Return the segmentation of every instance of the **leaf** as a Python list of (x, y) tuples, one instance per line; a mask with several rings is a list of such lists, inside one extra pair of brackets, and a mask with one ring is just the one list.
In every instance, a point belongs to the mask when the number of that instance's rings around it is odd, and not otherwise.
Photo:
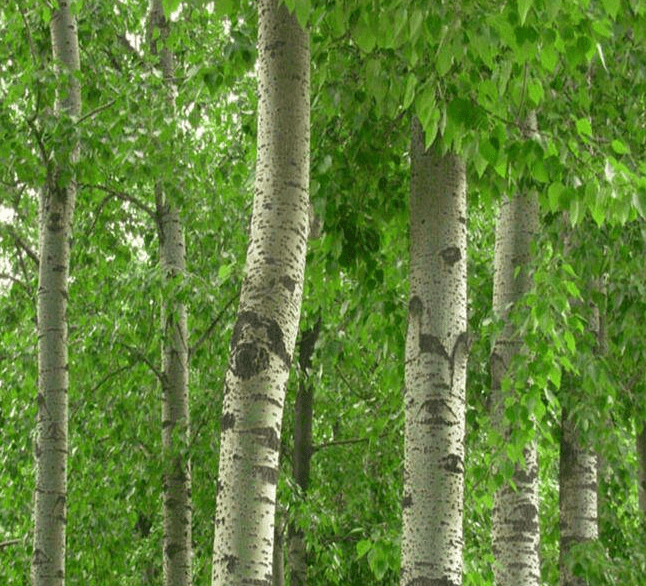
[(373, 545), (371, 541), (366, 539), (364, 539), (357, 542), (356, 549), (358, 557), (359, 559), (366, 555)]
[(591, 123), (589, 119), (585, 118), (581, 118), (576, 121), (576, 129), (580, 136), (585, 137), (592, 137), (592, 132)]
[(352, 36), (360, 49), (367, 53), (371, 52), (374, 48), (376, 44), (376, 36), (370, 25), (362, 20), (359, 20), (355, 28)]
[(533, 3), (533, 0), (518, 0), (518, 8), (520, 19), (521, 25), (524, 25), (527, 15)]
[(565, 186), (559, 182), (555, 182), (550, 185), (548, 189), (548, 199), (550, 211), (554, 212), (558, 210), (560, 206), (560, 198), (561, 194), (565, 191)]
[(447, 74), (453, 62), (453, 48), (451, 43), (445, 41), (440, 47), (437, 53), (435, 63), (437, 71), (440, 76), (443, 76)]
[(575, 354), (576, 350), (576, 345), (575, 340), (573, 335), (569, 330), (565, 330), (563, 334), (565, 341), (566, 344), (571, 354)]
[(612, 140), (611, 145), (612, 149), (618, 154), (628, 154), (630, 153), (630, 149), (621, 141), (617, 139), (613, 139), (615, 140)]
[(311, 12), (311, 5), (310, 0), (299, 0), (296, 4), (295, 9), (296, 17), (300, 25), (305, 29)]
[(540, 55), (541, 63), (545, 70), (550, 73), (554, 72), (559, 60), (559, 55), (555, 48), (551, 45), (545, 45), (540, 51)]
[(407, 80), (402, 105), (403, 108), (406, 109), (410, 106), (415, 96), (415, 91), (417, 84), (417, 79), (414, 74), (410, 74)]
[(604, 8), (610, 17), (615, 20), (620, 8), (620, 0), (602, 0), (602, 5), (603, 3)]
[(531, 80), (528, 86), (528, 95), (534, 106), (538, 106), (543, 100), (544, 96), (544, 92), (542, 84), (539, 80)]
[(182, 0), (162, 0), (163, 11), (165, 18), (170, 19), (171, 15), (177, 10)]

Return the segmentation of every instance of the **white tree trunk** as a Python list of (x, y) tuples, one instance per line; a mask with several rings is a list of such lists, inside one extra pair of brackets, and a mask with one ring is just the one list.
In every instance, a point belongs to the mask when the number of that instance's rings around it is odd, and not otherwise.
[[(31, 572), (33, 586), (63, 586), (65, 582), (66, 475), (68, 443), (68, 344), (67, 311), (69, 264), (73, 213), (76, 194), (76, 184), (71, 172), (72, 165), (78, 159), (78, 143), (74, 130), (64, 140), (64, 146), (55, 155), (56, 167), (48, 170), (47, 183), (41, 191), (39, 212), (40, 252), (38, 302), (38, 346), (39, 366), (37, 430), (36, 445), (36, 477), (34, 519), (34, 545)], [(59, 83), (56, 110), (56, 116), (77, 118), (81, 110), (81, 98), (79, 82), (72, 74), (80, 69), (76, 21), (70, 10), (70, 2), (60, 0), (50, 22), (51, 38)]]
[[(515, 333), (515, 328), (507, 319), (511, 306), (530, 289), (530, 278), (526, 266), (531, 258), (530, 243), (537, 229), (538, 211), (536, 198), (532, 195), (519, 195), (502, 202), (496, 228), (493, 304), (494, 313), (505, 320), (504, 329), (496, 340), (491, 358), (492, 382), (492, 401), (494, 408), (494, 417), (504, 433), (503, 410), (505, 396), (501, 389), (501, 382), (514, 355), (522, 351), (522, 342)], [(539, 586), (540, 580), (538, 505), (538, 463), (536, 442), (531, 442), (524, 450), (525, 466), (517, 466), (512, 479), (516, 489), (507, 484), (496, 491), (494, 502), (493, 521), (493, 549), (496, 562), (494, 569), (497, 586)]]
[[(163, 574), (164, 586), (190, 586), (192, 582), (192, 532), (191, 471), (188, 451), (189, 439), (189, 370), (187, 312), (186, 305), (174, 298), (172, 292), (163, 301), (161, 321), (162, 333), (162, 435), (163, 495)], [(186, 272), (186, 251), (179, 211), (170, 201), (164, 190), (164, 182), (158, 180), (155, 187), (157, 223), (162, 274), (165, 283)], [(174, 60), (172, 52), (165, 46), (170, 24), (164, 16), (162, 0), (151, 0), (148, 31), (151, 52), (157, 56), (168, 94), (165, 98), (173, 106), (172, 91), (172, 80), (174, 76)]]
[(259, 0), (258, 82), (259, 87), (257, 157), (254, 205), (246, 274), (242, 288), (237, 320), (232, 336), (228, 369), (225, 377), (212, 577), (212, 586), (271, 586), (276, 487), (279, 469), (280, 434), (286, 386), (299, 322), (308, 231), (309, 135), (309, 40), (307, 34), (283, 5), (279, 7), (276, 0)]
[(465, 164), (453, 154), (439, 155), (434, 146), (425, 152), (422, 129), (416, 119), (413, 124), (410, 218), (411, 247), (410, 294), (405, 373), (405, 447), (401, 586), (432, 584), (455, 586), (462, 584), (464, 449), (467, 346), (466, 177)]
[(638, 425), (638, 430), (636, 438), (636, 447), (638, 466), (638, 484), (639, 506), (642, 514), (646, 515), (646, 425), (642, 425), (640, 430)]
[(597, 458), (595, 454), (582, 446), (573, 422), (569, 420), (564, 409), (562, 416), (560, 451), (559, 482), (560, 536), (560, 586), (586, 586), (588, 581), (574, 577), (567, 569), (566, 558), (572, 545), (598, 538), (597, 486)]

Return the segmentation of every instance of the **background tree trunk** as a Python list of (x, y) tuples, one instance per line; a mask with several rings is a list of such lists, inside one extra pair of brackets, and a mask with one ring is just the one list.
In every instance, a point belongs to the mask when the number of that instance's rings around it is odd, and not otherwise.
[(257, 156), (254, 204), (246, 275), (243, 283), (237, 319), (232, 336), (229, 361), (224, 388), (212, 579), (213, 586), (271, 585), (276, 487), (279, 470), (279, 453), (285, 390), (299, 323), (308, 232), (309, 138), (309, 37), (284, 5), (278, 6), (276, 0), (259, 0), (258, 85), (259, 90)]
[[(506, 397), (501, 388), (501, 382), (513, 357), (522, 351), (522, 340), (516, 335), (514, 326), (508, 319), (510, 308), (530, 289), (531, 281), (526, 266), (531, 259), (530, 244), (537, 229), (538, 219), (537, 201), (533, 195), (518, 195), (502, 202), (496, 227), (493, 305), (494, 313), (505, 321), (503, 330), (496, 340), (491, 358), (492, 398), (495, 419), (503, 434), (508, 433), (504, 419), (504, 402)], [(507, 483), (496, 491), (494, 501), (492, 542), (496, 563), (494, 570), (497, 586), (538, 586), (540, 582), (538, 505), (538, 463), (536, 442), (532, 441), (524, 450), (525, 466), (516, 465), (512, 480), (516, 488)]]
[[(192, 582), (192, 531), (191, 478), (190, 461), (188, 452), (190, 423), (188, 378), (189, 374), (187, 311), (185, 304), (174, 298), (172, 293), (163, 299), (161, 319), (163, 351), (161, 376), (162, 394), (163, 536), (163, 578), (165, 586), (189, 586)], [(178, 209), (170, 200), (161, 179), (155, 183), (156, 215), (162, 276), (165, 283), (169, 283), (173, 278), (184, 275), (186, 271), (186, 252), (183, 232)], [(153, 55), (157, 56), (168, 94), (165, 98), (172, 108), (172, 82), (175, 67), (173, 54), (165, 45), (169, 32), (170, 23), (164, 16), (162, 0), (151, 0), (148, 28), (150, 49)]]
[(81, 111), (80, 83), (73, 73), (80, 69), (80, 64), (76, 20), (70, 10), (70, 2), (61, 0), (52, 15), (50, 28), (54, 60), (57, 68), (58, 92), (56, 103), (56, 115), (62, 119), (71, 118), (70, 130), (67, 136), (61, 137), (60, 146), (51, 161), (56, 161), (54, 168), (48, 160), (47, 182), (40, 194), (39, 225), (40, 252), (38, 298), (38, 357), (39, 367), (37, 405), (36, 476), (34, 515), (34, 545), (31, 570), (33, 586), (62, 586), (65, 582), (65, 561), (68, 430), (68, 335), (67, 312), (70, 247), (76, 191), (73, 167), (78, 158), (78, 140), (75, 134), (74, 124)]
[[(309, 485), (310, 467), (312, 452), (312, 424), (314, 389), (313, 384), (308, 379), (312, 357), (319, 334), (321, 323), (321, 317), (311, 329), (302, 332), (299, 347), (300, 380), (295, 403), (294, 436), (294, 457), (293, 461), (294, 479), (301, 492), (301, 496), (305, 497)], [(307, 552), (304, 532), (296, 523), (292, 523), (289, 528), (289, 558), (290, 586), (307, 586)]]
[(467, 360), (466, 244), (466, 175), (464, 163), (454, 154), (439, 155), (436, 144), (425, 152), (423, 131), (418, 121), (413, 121), (411, 154), (412, 162), (410, 216), (411, 251), (410, 294), (405, 371), (405, 448), (401, 585), (406, 586), (417, 584), (458, 585), (462, 583), (464, 453), (466, 368)]

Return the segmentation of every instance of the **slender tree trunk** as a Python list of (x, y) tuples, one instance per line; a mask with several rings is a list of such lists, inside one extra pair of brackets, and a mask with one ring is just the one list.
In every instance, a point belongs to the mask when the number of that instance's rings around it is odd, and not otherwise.
[(646, 425), (643, 425), (637, 434), (636, 441), (636, 447), (638, 459), (638, 476), (639, 506), (641, 512), (646, 516)]
[[(573, 576), (568, 569), (567, 557), (573, 545), (598, 538), (598, 460), (594, 451), (582, 443), (574, 423), (569, 416), (568, 410), (565, 405), (562, 409), (559, 473), (559, 516), (560, 532), (559, 555), (560, 586), (586, 586), (586, 580)], [(595, 334), (597, 341), (597, 353), (604, 353), (605, 339), (599, 310), (595, 305), (589, 328)], [(577, 390), (572, 376), (568, 375), (566, 379), (570, 386), (565, 388), (571, 405), (578, 400), (585, 400)], [(570, 247), (568, 238), (566, 238), (566, 253)]]
[[(319, 334), (321, 322), (320, 316), (317, 322), (311, 329), (302, 332), (299, 347), (300, 381), (295, 404), (294, 439), (294, 457), (293, 462), (294, 478), (303, 498), (306, 494), (308, 489), (310, 473), (310, 464), (312, 453), (312, 424), (314, 389), (313, 384), (308, 380), (312, 357)], [(289, 528), (289, 552), (290, 586), (307, 586), (307, 552), (304, 531), (296, 524), (292, 524)]]
[(213, 586), (271, 585), (276, 487), (279, 469), (279, 453), (285, 390), (299, 323), (308, 232), (309, 132), (309, 37), (283, 4), (279, 6), (276, 0), (259, 0), (258, 82), (259, 88), (258, 139), (254, 205), (246, 274), (242, 288), (237, 320), (232, 336), (229, 363), (225, 379), (221, 434), (212, 580)]
[[(530, 277), (526, 268), (530, 258), (530, 243), (537, 229), (538, 219), (537, 201), (533, 195), (519, 195), (502, 202), (496, 228), (493, 305), (494, 313), (505, 321), (504, 328), (495, 343), (491, 358), (492, 390), (492, 400), (496, 424), (506, 433), (503, 414), (505, 395), (501, 388), (501, 382), (513, 357), (522, 351), (522, 343), (508, 319), (509, 309), (530, 289)], [(538, 462), (536, 441), (532, 441), (524, 450), (525, 467), (517, 465), (512, 478), (515, 489), (508, 483), (497, 490), (494, 499), (493, 524), (493, 549), (496, 562), (494, 570), (497, 586), (539, 586), (540, 580), (538, 503)]]
[(405, 447), (401, 586), (432, 584), (455, 586), (462, 584), (464, 450), (467, 343), (466, 256), (466, 175), (464, 163), (455, 155), (438, 153), (436, 145), (425, 152), (423, 130), (416, 119), (413, 123), (411, 152), (412, 164), (410, 214), (411, 254), (409, 311), (405, 371)]
[(560, 586), (585, 586), (587, 581), (573, 576), (567, 569), (566, 558), (573, 545), (597, 538), (598, 534), (597, 501), (597, 454), (582, 446), (573, 422), (568, 417), (567, 412), (564, 408), (562, 415), (559, 476), (560, 540)]
[(31, 573), (33, 586), (63, 586), (65, 582), (65, 538), (67, 483), (66, 475), (68, 443), (68, 338), (67, 311), (69, 264), (73, 214), (76, 194), (76, 184), (73, 173), (73, 164), (78, 160), (78, 141), (73, 128), (74, 121), (81, 113), (80, 84), (74, 75), (80, 68), (76, 20), (70, 10), (70, 2), (60, 0), (50, 22), (51, 38), (59, 83), (56, 110), (57, 117), (72, 119), (72, 129), (56, 153), (56, 167), (48, 168), (47, 183), (41, 191), (39, 215), (40, 247), (38, 302), (38, 341), (39, 375), (37, 401), (36, 476), (34, 520), (34, 544)]
[[(187, 310), (185, 304), (173, 298), (172, 294), (163, 301), (161, 321), (163, 346), (162, 355), (162, 426), (163, 498), (163, 574), (165, 586), (190, 586), (192, 582), (192, 531), (191, 474), (188, 450), (189, 440), (189, 396), (188, 381), (189, 369), (187, 317)], [(183, 232), (178, 209), (170, 202), (162, 181), (157, 181), (155, 188), (157, 223), (162, 274), (166, 283), (186, 272), (186, 252)], [(167, 85), (168, 101), (172, 107), (172, 81), (174, 74), (174, 57), (164, 44), (169, 33), (169, 21), (164, 17), (162, 0), (152, 0), (150, 5), (149, 30), (151, 52), (159, 58), (159, 64)]]

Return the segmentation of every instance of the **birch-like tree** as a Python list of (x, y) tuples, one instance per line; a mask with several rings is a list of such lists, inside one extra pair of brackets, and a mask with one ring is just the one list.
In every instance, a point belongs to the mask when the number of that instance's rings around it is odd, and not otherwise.
[(68, 390), (69, 382), (67, 310), (70, 249), (76, 190), (74, 166), (78, 159), (79, 148), (75, 125), (81, 111), (81, 91), (77, 74), (80, 64), (76, 19), (71, 10), (71, 1), (60, 0), (50, 20), (50, 31), (57, 78), (57, 93), (55, 113), (63, 130), (56, 148), (45, 163), (47, 167), (46, 183), (40, 191), (39, 215), (38, 353), (38, 371), (35, 504), (34, 509), (34, 541), (31, 572), (33, 586), (63, 586), (65, 582), (65, 561), (68, 431)]
[(212, 580), (213, 586), (271, 585), (276, 489), (279, 470), (279, 453), (285, 390), (299, 324), (309, 223), (308, 213), (309, 153), (309, 37), (294, 15), (275, 0), (260, 0), (258, 6), (258, 122), (255, 190), (246, 273), (242, 287), (237, 318), (231, 341), (229, 363), (225, 378), (222, 418)]
[[(163, 280), (170, 292), (163, 301), (161, 321), (163, 346), (161, 376), (162, 402), (163, 520), (163, 573), (165, 586), (189, 586), (192, 582), (192, 542), (191, 470), (187, 447), (189, 443), (189, 390), (188, 386), (189, 366), (187, 311), (185, 304), (174, 296), (173, 280), (182, 278), (186, 270), (186, 252), (183, 232), (178, 208), (171, 201), (164, 181), (158, 179), (155, 184), (155, 201), (160, 260)], [(174, 56), (166, 45), (170, 24), (164, 13), (162, 0), (151, 0), (148, 31), (151, 52), (157, 57), (166, 87), (167, 94), (164, 98), (172, 110), (173, 100)]]
[(462, 583), (464, 452), (465, 417), (465, 393), (467, 352), (466, 173), (463, 161), (452, 153), (441, 154), (437, 143), (425, 151), (423, 130), (416, 119), (412, 128), (410, 222), (410, 293), (405, 372), (405, 447), (401, 585), (430, 584), (458, 585)]
[[(504, 435), (508, 433), (504, 419), (504, 411), (506, 394), (502, 388), (502, 381), (513, 358), (523, 350), (523, 342), (509, 318), (510, 310), (530, 288), (531, 278), (527, 266), (531, 258), (530, 245), (538, 225), (538, 213), (537, 200), (533, 194), (520, 194), (505, 199), (501, 204), (497, 220), (494, 257), (493, 309), (496, 316), (504, 320), (504, 328), (495, 341), (491, 357), (492, 399), (494, 419)], [(505, 483), (495, 493), (494, 501), (492, 538), (495, 561), (494, 571), (497, 586), (538, 586), (540, 582), (538, 502), (538, 459), (536, 442), (532, 441), (524, 447), (524, 462), (516, 465), (510, 483)]]

